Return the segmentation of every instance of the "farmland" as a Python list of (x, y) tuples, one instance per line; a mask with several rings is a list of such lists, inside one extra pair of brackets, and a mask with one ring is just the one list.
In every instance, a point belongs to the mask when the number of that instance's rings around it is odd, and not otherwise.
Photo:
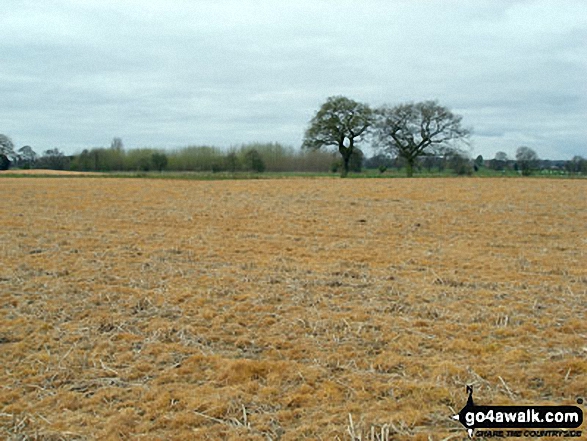
[(449, 417), (466, 403), (465, 385), (474, 384), (476, 401), (486, 404), (575, 404), (578, 397), (585, 397), (587, 380), (587, 181), (540, 179), (300, 179), (201, 181), (61, 177), (0, 179), (0, 437), (9, 439), (88, 440), (228, 439), (241, 440), (351, 439), (351, 433), (366, 439), (389, 430), (389, 439), (440, 440), (465, 438), (465, 430)]

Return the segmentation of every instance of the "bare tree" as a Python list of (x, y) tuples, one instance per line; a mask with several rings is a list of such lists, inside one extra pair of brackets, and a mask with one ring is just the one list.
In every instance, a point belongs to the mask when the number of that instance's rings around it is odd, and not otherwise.
[(373, 123), (373, 112), (368, 105), (360, 103), (342, 96), (335, 96), (327, 99), (310, 122), (310, 125), (305, 134), (304, 142), (302, 147), (306, 149), (318, 150), (324, 147), (333, 146), (337, 148), (343, 159), (343, 166), (342, 177), (348, 176), (349, 166), (356, 144), (363, 140), (369, 128)]
[(58, 148), (53, 148), (45, 151), (42, 156), (38, 159), (37, 164), (38, 168), (58, 170), (66, 170), (69, 166), (69, 158), (62, 152)]
[(575, 173), (587, 173), (587, 160), (582, 157), (583, 156), (575, 155), (571, 160), (566, 162), (565, 167), (568, 172)]
[(538, 164), (539, 158), (537, 154), (534, 150), (526, 146), (522, 146), (517, 149), (516, 154), (516, 159), (518, 168), (524, 176), (529, 176), (537, 168)]
[(38, 157), (37, 153), (33, 150), (31, 146), (27, 145), (18, 149), (18, 166), (24, 168), (31, 168), (34, 164)]
[(462, 117), (454, 114), (447, 108), (439, 105), (436, 101), (427, 101), (423, 102), (402, 104), (394, 107), (384, 107), (378, 110), (378, 120), (376, 126), (376, 138), (378, 143), (385, 150), (404, 159), (406, 163), (407, 174), (410, 178), (413, 174), (414, 166), (418, 157), (426, 155), (439, 155), (449, 151), (459, 151), (455, 143), (468, 137), (470, 132), (461, 126)]
[(12, 141), (8, 136), (1, 134), (0, 135), (0, 154), (4, 155), (9, 158), (14, 158), (16, 155), (14, 151), (14, 145)]
[(501, 151), (498, 151), (495, 156), (495, 160), (498, 161), (502, 161), (506, 162), (509, 160), (508, 156), (505, 152)]
[(7, 135), (0, 134), (0, 170), (6, 170), (10, 167), (12, 160), (16, 159), (17, 156), (14, 151), (14, 145), (11, 139)]
[(121, 152), (124, 150), (124, 147), (122, 139), (118, 137), (116, 137), (112, 139), (111, 144), (111, 149), (116, 151)]
[(509, 158), (508, 157), (506, 153), (502, 151), (498, 151), (495, 155), (495, 157), (491, 162), (491, 168), (495, 170), (500, 170), (504, 171), (507, 166)]

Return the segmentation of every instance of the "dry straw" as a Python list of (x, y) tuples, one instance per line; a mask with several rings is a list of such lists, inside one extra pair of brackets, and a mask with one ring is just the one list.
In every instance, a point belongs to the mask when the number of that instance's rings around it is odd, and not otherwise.
[(585, 297), (587, 289), (586, 258), (587, 180), (456, 179), (370, 180), (293, 179), (207, 182), (151, 180), (3, 178), (0, 225), (0, 438), (15, 440), (171, 439), (284, 440), (314, 439), (439, 441), (463, 438), (467, 434), (449, 417), (466, 402), (465, 384), (474, 384), (477, 402), (490, 404), (573, 404), (587, 382)]

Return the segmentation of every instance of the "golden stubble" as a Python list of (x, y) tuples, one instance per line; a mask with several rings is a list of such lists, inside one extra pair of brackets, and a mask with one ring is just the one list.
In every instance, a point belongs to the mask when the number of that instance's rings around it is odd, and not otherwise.
[(31, 179), (1, 179), (2, 205), (0, 212), (0, 435), (15, 439), (168, 439), (253, 440), (350, 439), (350, 433), (369, 439), (441, 440), (465, 434), (449, 417), (466, 403), (465, 384), (474, 384), (476, 401), (487, 404), (574, 404), (587, 385), (587, 329), (585, 306), (587, 283), (587, 180), (504, 179), (407, 179), (387, 180), (288, 179), (233, 181), (196, 181), (87, 178)]

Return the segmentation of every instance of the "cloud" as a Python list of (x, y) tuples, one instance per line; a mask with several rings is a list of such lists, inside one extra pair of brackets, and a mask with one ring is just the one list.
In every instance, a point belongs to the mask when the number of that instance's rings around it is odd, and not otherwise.
[(191, 144), (213, 144), (225, 147), (249, 141), (276, 141), (299, 146), (308, 120), (328, 96), (341, 94), (376, 105), (437, 98), (462, 116), (465, 124), (473, 127), (475, 151), (489, 156), (499, 149), (512, 153), (521, 144), (531, 145), (543, 158), (585, 154), (586, 85), (587, 5), (580, 1), (484, 1), (480, 2), (378, 1), (245, 1), (217, 0), (164, 2), (159, 0), (101, 1), (54, 0), (40, 3), (5, 0), (0, 8), (0, 25), (6, 38), (0, 42), (4, 62), (0, 74), (0, 130), (11, 136), (17, 144), (29, 144), (40, 150), (57, 146), (71, 153), (94, 145), (107, 145), (113, 136), (121, 136), (127, 146), (176, 147)]

